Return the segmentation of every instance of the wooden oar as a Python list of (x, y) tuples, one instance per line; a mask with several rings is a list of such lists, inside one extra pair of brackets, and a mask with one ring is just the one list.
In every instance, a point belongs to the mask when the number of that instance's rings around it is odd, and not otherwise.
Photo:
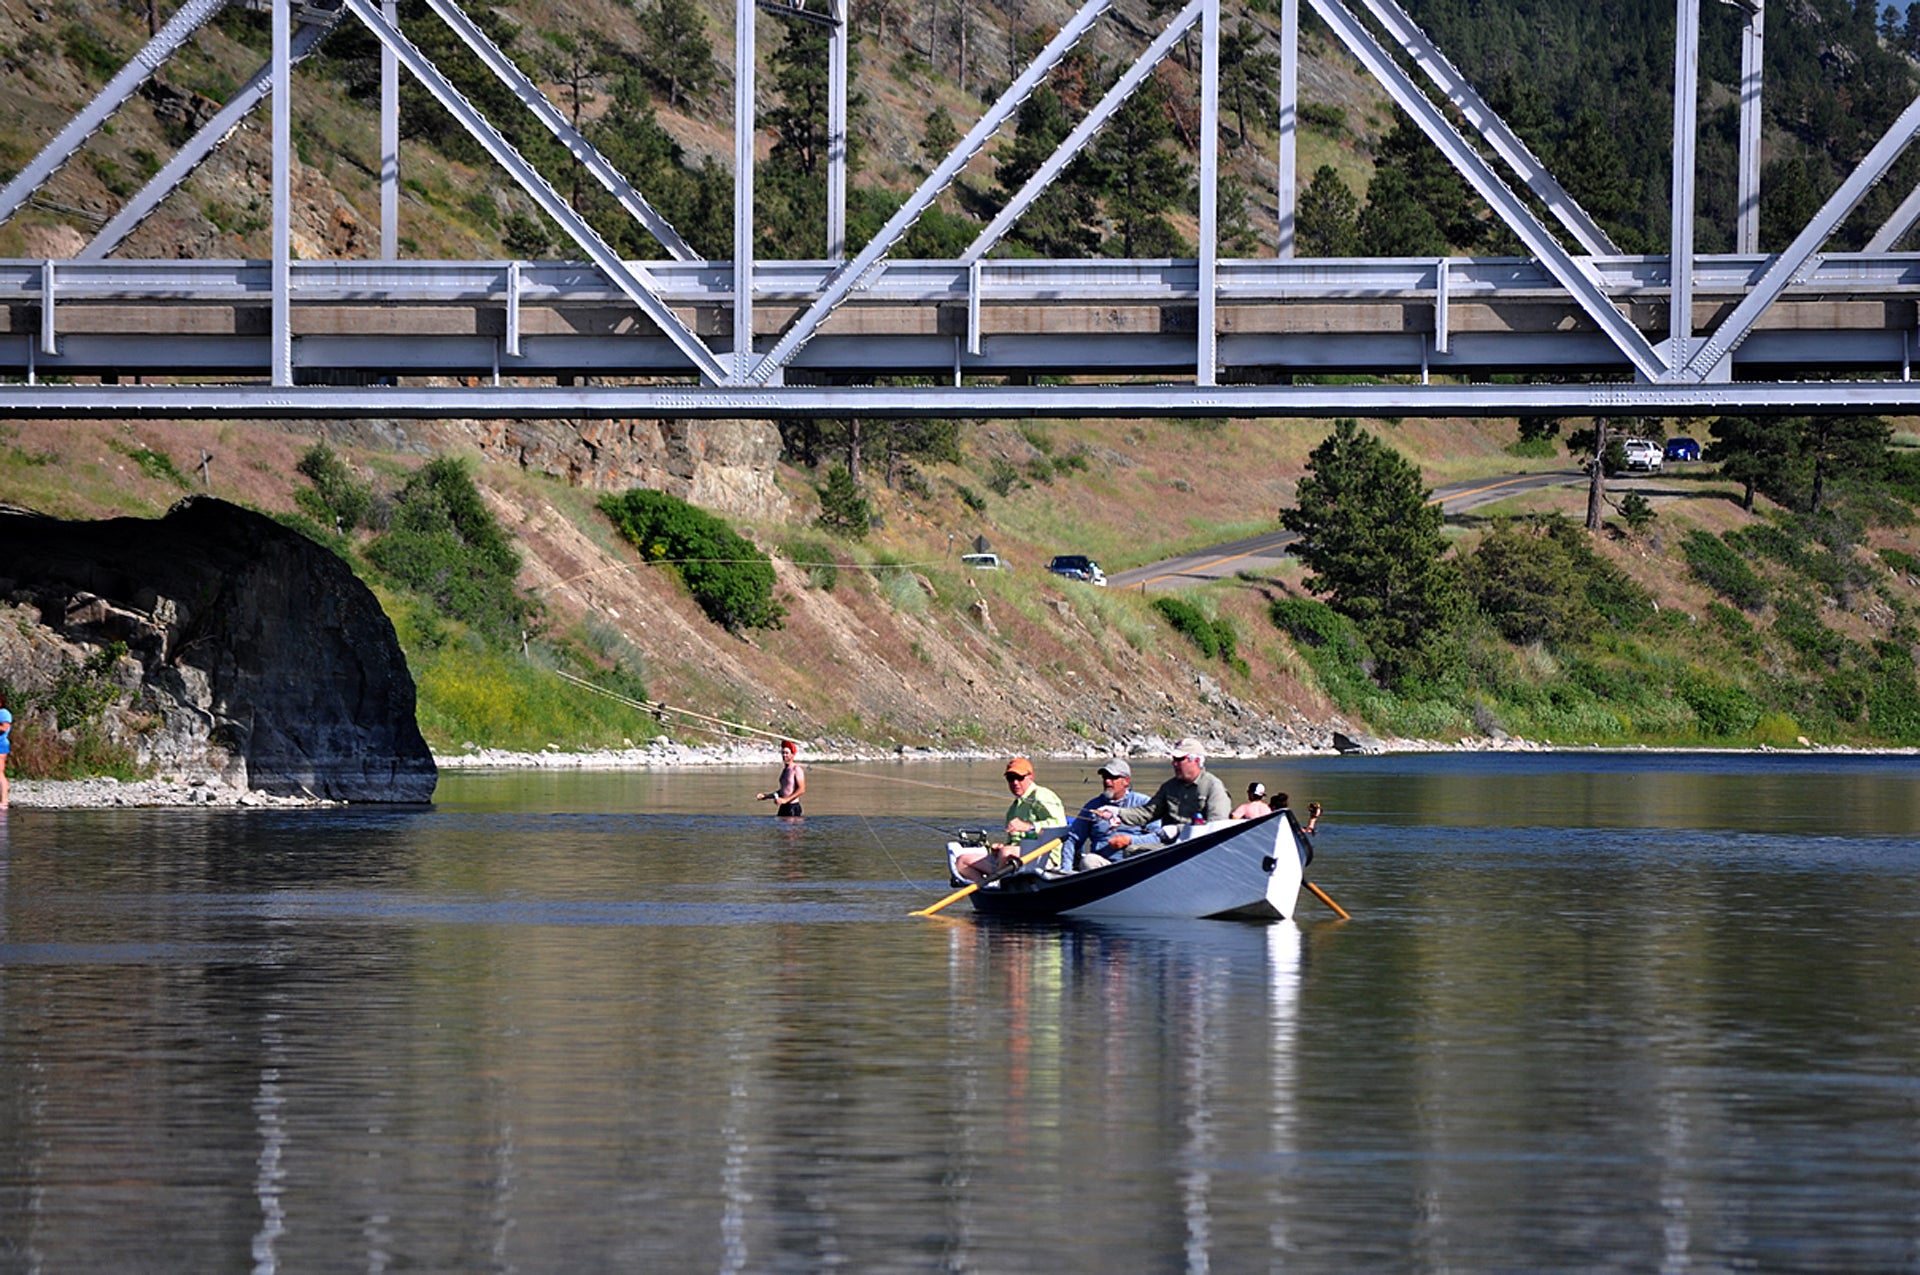
[(1310, 881), (1303, 881), (1305, 888), (1324, 903), (1342, 919), (1351, 919), (1350, 915), (1322, 889)]
[[(953, 893), (927, 908), (915, 911), (909, 915), (924, 917), (933, 915), (954, 902), (971, 894), (987, 882), (982, 882), (969, 885)], [(1024, 865), (1029, 864), (1060, 845), (1062, 838), (1055, 838), (1020, 857), (1020, 863)], [(1002, 872), (995, 875), (991, 880), (1006, 874)]]

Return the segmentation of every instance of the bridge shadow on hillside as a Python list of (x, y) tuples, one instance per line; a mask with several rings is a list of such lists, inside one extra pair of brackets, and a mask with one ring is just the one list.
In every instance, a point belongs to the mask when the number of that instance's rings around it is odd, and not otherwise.
[[(1727, 480), (1713, 474), (1685, 475), (1663, 475), (1614, 476), (1608, 480), (1605, 495), (1610, 511), (1617, 512), (1618, 502), (1630, 494), (1636, 494), (1650, 501), (1697, 502), (1723, 501), (1744, 508), (1743, 491), (1738, 485), (1726, 486)], [(1499, 522), (1544, 516), (1543, 513), (1492, 514), (1464, 511), (1445, 515), (1447, 525), (1463, 529), (1481, 529)], [(1578, 487), (1579, 505), (1584, 511), (1586, 494), (1585, 487)]]

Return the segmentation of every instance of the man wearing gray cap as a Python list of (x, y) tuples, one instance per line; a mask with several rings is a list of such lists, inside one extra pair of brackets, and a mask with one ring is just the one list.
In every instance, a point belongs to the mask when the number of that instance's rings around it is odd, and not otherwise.
[(1164, 782), (1144, 805), (1126, 808), (1106, 807), (1098, 813), (1133, 829), (1157, 821), (1163, 825), (1162, 838), (1167, 840), (1166, 832), (1189, 823), (1219, 823), (1229, 818), (1233, 805), (1222, 780), (1204, 769), (1205, 751), (1199, 739), (1187, 738), (1176, 745), (1172, 759), (1173, 776)]
[(1100, 818), (1096, 811), (1107, 808), (1122, 809), (1146, 804), (1148, 797), (1131, 789), (1131, 765), (1122, 757), (1102, 763), (1099, 772), (1103, 790), (1087, 801), (1070, 826), (1067, 841), (1069, 858), (1066, 866), (1070, 872), (1104, 866), (1122, 856), (1127, 840), (1123, 837), (1120, 847), (1111, 846), (1110, 842), (1116, 831), (1116, 822), (1110, 818)]

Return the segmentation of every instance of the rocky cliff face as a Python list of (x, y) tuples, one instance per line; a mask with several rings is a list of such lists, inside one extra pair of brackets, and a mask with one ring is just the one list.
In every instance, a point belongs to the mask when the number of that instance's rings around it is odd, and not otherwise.
[(333, 554), (271, 520), (216, 498), (184, 500), (163, 518), (65, 522), (16, 511), (0, 512), (0, 592), (17, 614), (0, 632), (0, 673), (21, 699), (45, 692), (68, 666), (119, 641), (127, 651), (112, 679), (131, 696), (112, 728), (143, 762), (158, 766), (212, 769), (263, 793), (356, 801), (412, 802), (430, 799), (438, 773), (415, 721), (415, 688), (391, 625), (368, 589)]
[(774, 478), (782, 447), (778, 429), (772, 422), (749, 420), (445, 420), (419, 422), (379, 420), (289, 424), (288, 429), (321, 437), (336, 445), (427, 454), (476, 450), (488, 460), (564, 480), (575, 487), (618, 491), (641, 487), (659, 490), (732, 518), (778, 520), (791, 514), (791, 503)]

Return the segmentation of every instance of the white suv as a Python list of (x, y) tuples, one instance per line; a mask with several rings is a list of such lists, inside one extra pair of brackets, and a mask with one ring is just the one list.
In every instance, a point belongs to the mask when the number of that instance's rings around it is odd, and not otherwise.
[(1623, 441), (1626, 470), (1656, 472), (1661, 470), (1665, 452), (1659, 443), (1642, 438), (1630, 438)]

